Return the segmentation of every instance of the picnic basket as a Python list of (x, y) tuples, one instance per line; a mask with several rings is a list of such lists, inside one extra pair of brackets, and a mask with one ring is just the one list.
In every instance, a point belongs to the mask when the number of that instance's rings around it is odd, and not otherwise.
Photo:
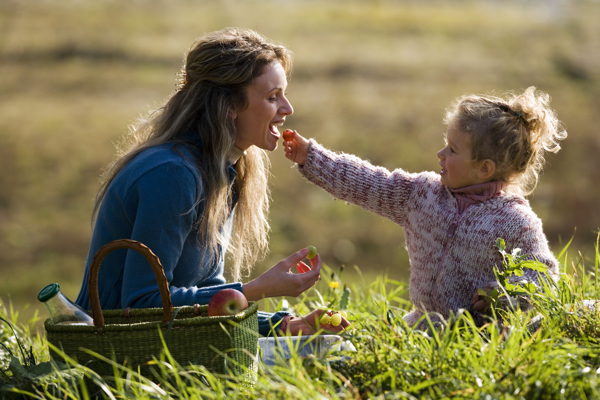
[[(207, 305), (186, 306), (173, 309), (168, 284), (160, 260), (148, 247), (134, 240), (122, 239), (108, 243), (97, 252), (91, 265), (89, 279), (90, 301), (94, 326), (82, 325), (54, 324), (50, 318), (44, 324), (48, 342), (78, 362), (105, 376), (114, 374), (111, 364), (92, 354), (86, 349), (112, 360), (139, 369), (144, 376), (151, 376), (153, 358), (159, 359), (166, 347), (174, 359), (182, 366), (193, 364), (205, 366), (210, 372), (234, 375), (242, 380), (254, 380), (257, 368), (258, 335), (257, 302), (249, 302), (249, 307), (237, 314), (230, 316), (207, 317)], [(141, 253), (152, 267), (158, 283), (162, 301), (162, 308), (127, 309), (123, 310), (102, 310), (99, 303), (98, 282), (99, 267), (107, 254), (116, 249), (130, 249)], [(52, 357), (61, 359), (60, 353), (52, 352)]]

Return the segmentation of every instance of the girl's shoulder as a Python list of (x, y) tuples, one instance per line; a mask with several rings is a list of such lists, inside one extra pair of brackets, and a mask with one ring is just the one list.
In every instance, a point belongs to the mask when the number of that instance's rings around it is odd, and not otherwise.
[(497, 214), (501, 214), (507, 221), (512, 221), (512, 223), (516, 223), (521, 220), (523, 225), (527, 225), (541, 223), (541, 221), (530, 205), (529, 201), (524, 197), (520, 195), (508, 193), (504, 193), (499, 196), (493, 198), (486, 202), (488, 211), (493, 211)]
[(394, 170), (393, 169), (392, 174), (400, 177), (400, 179), (408, 182), (414, 186), (422, 186), (427, 187), (432, 190), (443, 191), (445, 187), (441, 182), (440, 176), (436, 173), (431, 171), (413, 172), (408, 172), (401, 168), (398, 168)]
[(439, 174), (431, 171), (423, 171), (425, 172), (410, 173), (406, 173), (407, 179), (412, 181), (413, 191), (417, 197), (423, 197), (427, 193), (436, 197), (452, 198), (452, 195), (450, 191), (446, 186), (442, 184), (441, 179)]
[(407, 203), (410, 210), (420, 212), (426, 210), (437, 213), (441, 210), (445, 210), (449, 212), (455, 208), (455, 201), (451, 192), (446, 186), (442, 184), (439, 174), (431, 171), (423, 171), (425, 172), (405, 173), (405, 177), (409, 194)]
[(513, 209), (518, 210), (527, 209), (531, 210), (531, 207), (527, 199), (521, 195), (510, 193), (503, 193), (498, 196), (491, 198), (491, 205), (495, 208), (501, 208)]

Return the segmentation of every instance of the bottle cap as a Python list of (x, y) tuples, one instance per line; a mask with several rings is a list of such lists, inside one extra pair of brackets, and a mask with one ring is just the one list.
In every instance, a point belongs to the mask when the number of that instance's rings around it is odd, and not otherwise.
[(59, 293), (60, 289), (59, 285), (56, 283), (52, 283), (43, 288), (39, 293), (37, 297), (40, 302), (44, 302), (48, 300), (54, 296), (58, 293)]

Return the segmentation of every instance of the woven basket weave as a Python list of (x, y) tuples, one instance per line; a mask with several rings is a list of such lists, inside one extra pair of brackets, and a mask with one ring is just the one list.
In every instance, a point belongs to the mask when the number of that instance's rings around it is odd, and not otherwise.
[[(249, 307), (236, 315), (230, 316), (207, 317), (207, 306), (185, 306), (173, 310), (167, 281), (158, 257), (146, 246), (133, 240), (124, 239), (111, 242), (101, 248), (95, 256), (91, 266), (89, 279), (90, 297), (94, 326), (55, 324), (49, 319), (45, 321), (47, 340), (68, 355), (102, 375), (114, 375), (111, 365), (83, 350), (88, 349), (121, 364), (140, 369), (143, 375), (150, 376), (152, 367), (147, 363), (154, 358), (159, 358), (164, 349), (161, 339), (161, 334), (171, 355), (181, 365), (195, 364), (204, 366), (214, 373), (230, 373), (246, 381), (255, 379), (257, 364), (258, 334), (257, 302), (249, 302)], [(101, 310), (99, 303), (98, 284), (98, 270), (103, 259), (111, 251), (122, 248), (135, 250), (143, 254), (153, 269), (159, 285), (163, 308), (130, 309), (122, 310)], [(61, 356), (53, 353), (54, 359)]]

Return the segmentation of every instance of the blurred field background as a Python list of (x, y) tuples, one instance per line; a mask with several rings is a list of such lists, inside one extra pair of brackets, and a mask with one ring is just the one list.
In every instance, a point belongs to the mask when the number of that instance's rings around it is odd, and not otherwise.
[[(115, 145), (135, 118), (158, 106), (173, 92), (184, 52), (201, 33), (229, 26), (251, 27), (294, 50), (296, 63), (287, 94), (296, 110), (286, 125), (331, 148), (355, 154), (391, 169), (401, 167), (409, 171), (438, 170), (436, 152), (442, 147), (443, 111), (460, 94), (520, 91), (531, 85), (549, 93), (560, 118), (566, 123), (569, 134), (560, 153), (548, 156), (548, 164), (530, 204), (543, 220), (547, 235), (556, 253), (575, 234), (572, 249), (591, 259), (600, 221), (598, 176), (600, 172), (598, 120), (600, 107), (600, 3), (583, 1), (315, 1), (309, 0), (231, 1), (1, 0), (0, 5), (0, 298), (28, 319), (41, 308), (35, 297), (41, 286), (58, 281), (69, 298), (77, 297), (91, 231), (90, 217), (101, 170), (113, 158)], [(345, 266), (341, 281), (368, 280), (375, 274), (386, 274), (392, 279), (407, 280), (408, 262), (401, 228), (382, 218), (336, 200), (303, 180), (278, 148), (272, 155), (271, 253), (255, 269), (254, 276), (303, 246), (316, 244), (326, 264), (338, 272)]]

